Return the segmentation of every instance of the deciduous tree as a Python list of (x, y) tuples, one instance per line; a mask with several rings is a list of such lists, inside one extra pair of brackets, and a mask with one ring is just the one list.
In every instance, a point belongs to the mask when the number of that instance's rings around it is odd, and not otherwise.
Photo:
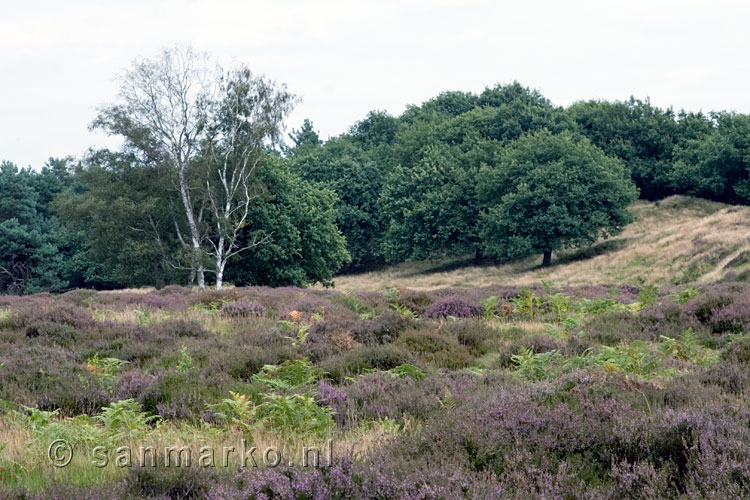
[(523, 257), (536, 253), (544, 253), (543, 266), (550, 265), (553, 250), (592, 244), (600, 237), (618, 233), (632, 218), (627, 209), (628, 204), (637, 199), (638, 191), (630, 179), (627, 169), (619, 160), (608, 157), (586, 139), (576, 138), (569, 132), (554, 135), (546, 130), (519, 139), (508, 146), (502, 153), (496, 166), (483, 166), (478, 179), (479, 196), (483, 207), (481, 235), (488, 254), (503, 259)]

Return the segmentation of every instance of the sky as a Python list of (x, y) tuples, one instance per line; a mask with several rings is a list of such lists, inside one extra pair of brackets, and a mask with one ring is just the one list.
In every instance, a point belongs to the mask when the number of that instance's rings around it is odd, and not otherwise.
[(750, 113), (750, 28), (750, 1), (633, 0), (583, 1), (384, 0), (378, 1), (224, 0), (34, 1), (0, 0), (0, 159), (39, 169), (49, 157), (82, 156), (89, 147), (118, 147), (120, 140), (87, 129), (100, 105), (117, 101), (118, 77), (137, 57), (155, 57), (162, 48), (190, 43), (196, 51), (205, 51), (222, 64), (245, 63), (253, 70), (285, 84), (302, 99), (287, 122), (290, 130), (309, 117), (323, 138), (339, 135), (372, 110), (385, 110), (398, 116), (408, 104), (419, 104), (445, 90), (481, 91), (487, 86), (516, 81), (540, 91), (555, 104), (567, 105), (578, 100), (647, 98), (658, 106), (695, 111), (726, 110)]

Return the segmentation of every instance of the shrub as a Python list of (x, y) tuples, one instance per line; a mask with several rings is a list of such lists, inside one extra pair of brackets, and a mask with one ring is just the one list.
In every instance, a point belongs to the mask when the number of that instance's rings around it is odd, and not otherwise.
[(231, 317), (244, 317), (263, 316), (265, 313), (265, 307), (255, 302), (246, 299), (242, 299), (237, 301), (225, 303), (221, 306), (220, 313), (222, 316)]
[(65, 346), (76, 340), (77, 335), (77, 331), (72, 325), (43, 321), (41, 322), (34, 322), (26, 326), (25, 332), (26, 336), (30, 338), (45, 337), (58, 344)]
[(129, 370), (121, 375), (114, 389), (114, 397), (119, 400), (133, 399), (139, 403), (148, 411), (155, 412), (157, 404), (161, 402), (162, 396), (159, 392), (155, 390), (159, 377), (158, 375), (145, 374), (138, 370)]
[(702, 323), (707, 324), (710, 322), (712, 314), (716, 311), (733, 303), (735, 299), (735, 294), (725, 287), (720, 288), (713, 288), (686, 303), (686, 311), (692, 314)]
[(325, 380), (321, 379), (318, 384), (317, 389), (317, 396), (321, 405), (330, 407), (333, 411), (333, 417), (337, 425), (342, 426), (345, 424), (349, 412), (348, 399), (348, 394), (344, 388), (336, 386)]
[(121, 486), (122, 492), (114, 492), (111, 498), (156, 498), (165, 499), (196, 500), (207, 498), (208, 493), (216, 481), (215, 477), (203, 468), (195, 466), (191, 467), (181, 467), (165, 466), (162, 455), (156, 468), (136, 466), (129, 470)]
[(424, 317), (431, 318), (449, 318), (447, 317), (463, 318), (476, 317), (481, 316), (481, 308), (475, 304), (469, 302), (461, 297), (454, 296), (450, 296), (439, 300), (431, 305), (424, 313)]
[(722, 362), (711, 367), (700, 373), (700, 380), (703, 384), (713, 386), (719, 387), (722, 391), (739, 396), (746, 394), (750, 391), (750, 372), (745, 364), (741, 364)]
[(741, 333), (750, 327), (750, 295), (737, 296), (731, 303), (725, 305), (721, 305), (711, 310), (708, 323), (713, 332), (718, 333), (722, 333), (726, 332), (733, 333)]
[(432, 364), (438, 368), (457, 369), (469, 367), (475, 358), (466, 346), (462, 345), (454, 338), (434, 332), (424, 331), (405, 332), (396, 342), (396, 346), (402, 346), (410, 351), (423, 362)]
[(14, 310), (11, 316), (13, 323), (16, 328), (22, 328), (35, 323), (51, 323), (70, 326), (76, 329), (84, 329), (94, 326), (94, 321), (92, 315), (87, 309), (67, 304), (55, 304), (49, 307), (40, 307), (31, 305)]
[(378, 316), (360, 323), (353, 326), (351, 332), (352, 336), (357, 342), (368, 345), (388, 343), (397, 339), (400, 333), (407, 329), (412, 323), (412, 321), (403, 317), (396, 311), (391, 310), (385, 312)]
[(417, 291), (406, 289), (400, 291), (401, 293), (397, 303), (403, 306), (414, 312), (418, 315), (422, 315), (435, 300), (427, 293), (422, 291)]
[(439, 332), (456, 338), (460, 344), (465, 346), (475, 355), (480, 355), (485, 352), (484, 341), (489, 337), (494, 334), (494, 330), (484, 322), (480, 320), (468, 320), (452, 322), (443, 325)]
[(235, 302), (241, 298), (238, 289), (226, 288), (221, 290), (206, 290), (199, 292), (194, 292), (191, 296), (188, 304), (192, 306), (197, 306), (209, 309), (210, 310), (219, 310), (224, 303), (231, 302)]
[(347, 377), (357, 375), (369, 370), (389, 370), (402, 364), (412, 362), (412, 358), (408, 352), (391, 344), (386, 345), (366, 347), (346, 353), (339, 357), (327, 360), (321, 364), (320, 368), (329, 374), (334, 381), (341, 382)]
[(637, 339), (642, 340), (657, 340), (662, 335), (674, 337), (691, 328), (696, 332), (701, 332), (707, 330), (690, 311), (690, 306), (681, 306), (671, 301), (662, 301), (661, 303), (644, 308), (638, 316), (638, 323), (640, 329), (637, 325), (635, 331), (631, 333), (629, 329), (625, 328), (623, 333), (630, 336), (624, 338), (631, 340)]
[(750, 364), (750, 336), (744, 335), (733, 340), (722, 350), (721, 357), (724, 361), (742, 364)]
[(94, 290), (88, 289), (75, 289), (64, 293), (59, 297), (63, 300), (79, 307), (89, 307), (98, 293)]
[(199, 322), (193, 320), (169, 319), (158, 324), (150, 326), (148, 330), (149, 334), (162, 341), (186, 337), (195, 337), (200, 338), (209, 336), (209, 334)]

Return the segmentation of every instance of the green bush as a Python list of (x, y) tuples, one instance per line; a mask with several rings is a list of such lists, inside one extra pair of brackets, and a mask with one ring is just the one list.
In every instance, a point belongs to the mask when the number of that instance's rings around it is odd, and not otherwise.
[(439, 333), (426, 331), (411, 331), (401, 335), (394, 345), (404, 347), (413, 353), (417, 358), (438, 368), (457, 369), (469, 367), (475, 358), (467, 347), (459, 343), (457, 339)]
[(334, 381), (341, 382), (347, 377), (354, 376), (369, 371), (378, 369), (383, 370), (389, 370), (403, 364), (412, 362), (412, 356), (404, 349), (391, 344), (364, 347), (347, 353), (342, 356), (327, 360), (321, 365), (321, 369), (329, 374)]

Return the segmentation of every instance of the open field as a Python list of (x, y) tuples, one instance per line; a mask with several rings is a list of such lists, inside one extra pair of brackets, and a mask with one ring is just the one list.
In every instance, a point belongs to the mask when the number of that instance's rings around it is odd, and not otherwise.
[[(181, 288), (113, 292), (73, 291), (62, 295), (0, 296), (0, 498), (136, 498), (285, 499), (340, 498), (743, 498), (750, 487), (750, 364), (750, 288), (742, 282), (686, 286), (583, 286), (560, 289), (509, 286), (425, 291), (391, 288), (376, 292), (346, 292), (292, 288), (242, 288), (200, 293)], [(709, 205), (706, 211), (722, 220), (734, 217)]]
[(540, 268), (541, 256), (521, 260), (506, 264), (476, 266), (470, 261), (458, 261), (451, 259), (400, 264), (374, 272), (340, 276), (335, 279), (336, 288), (343, 290), (377, 290), (387, 286), (402, 286), (418, 289), (483, 286), (499, 283), (524, 286), (538, 284), (543, 280), (560, 285), (593, 285), (605, 283), (640, 283), (673, 284), (698, 282), (705, 283), (722, 279), (727, 272), (742, 273), (750, 267), (750, 236), (746, 225), (750, 217), (750, 208), (729, 205), (683, 196), (673, 196), (658, 202), (639, 201), (630, 208), (637, 219), (620, 234), (583, 251), (567, 251), (554, 255), (553, 266), (547, 269)]

